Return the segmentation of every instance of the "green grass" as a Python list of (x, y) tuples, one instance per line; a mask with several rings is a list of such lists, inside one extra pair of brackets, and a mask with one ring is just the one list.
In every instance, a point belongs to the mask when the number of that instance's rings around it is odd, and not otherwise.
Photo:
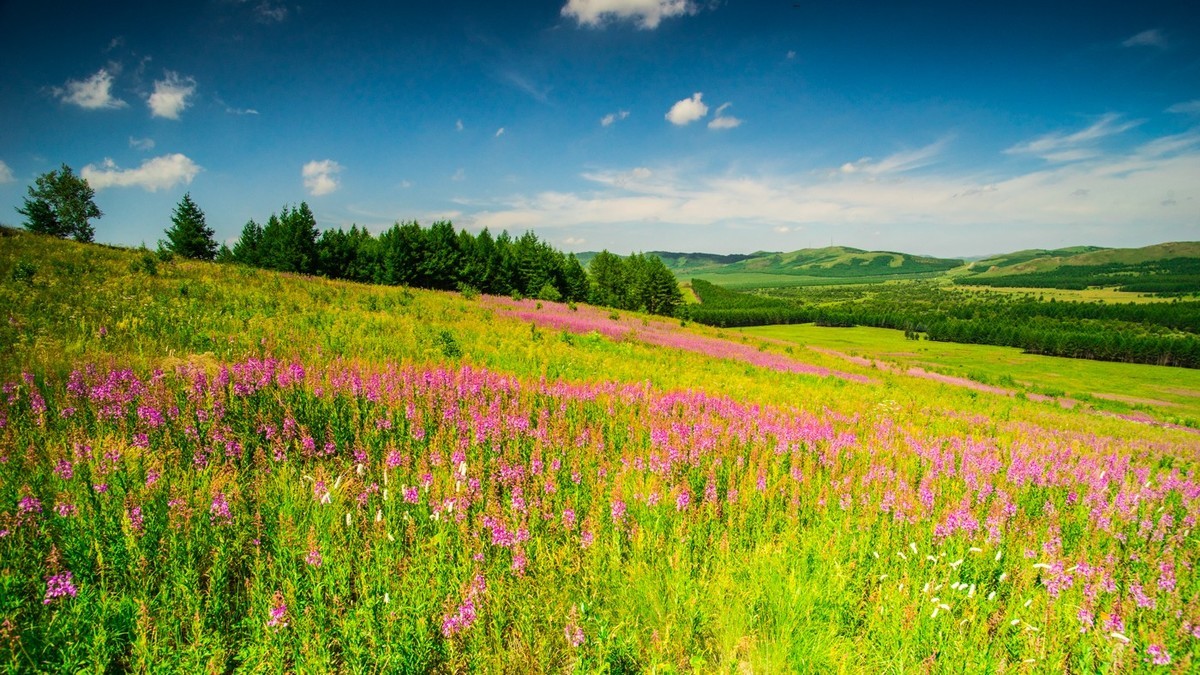
[[(1190, 627), (1200, 619), (1200, 550), (1193, 529), (1199, 436), (859, 366), (794, 345), (624, 312), (614, 322), (603, 310), (356, 284), (178, 260), (147, 269), (141, 254), (17, 234), (0, 243), (0, 559), (0, 670), (11, 672), (544, 672), (548, 673), (1143, 672), (1150, 647), (1168, 650), (1179, 673), (1195, 669), (1200, 651)], [(767, 365), (787, 358), (868, 378), (824, 376)], [(657, 347), (599, 322), (670, 334)], [(1110, 617), (1124, 617), (1126, 645), (1100, 626)], [(1133, 604), (1134, 583), (1154, 597), (1154, 608)], [(1094, 612), (1096, 627), (1081, 632), (1080, 608)], [(1069, 588), (1049, 588), (1084, 563)], [(1088, 588), (1104, 580), (1117, 585), (1090, 598)], [(1168, 590), (1161, 564), (1174, 565)]]
[(758, 327), (741, 329), (746, 334), (832, 349), (855, 355), (972, 379), (988, 384), (1036, 393), (1063, 395), (1085, 401), (1099, 409), (1123, 412), (1140, 410), (1159, 420), (1200, 426), (1200, 371), (1149, 365), (1103, 362), (1026, 354), (1015, 348), (904, 339), (903, 331), (862, 327), (832, 328), (804, 325)]

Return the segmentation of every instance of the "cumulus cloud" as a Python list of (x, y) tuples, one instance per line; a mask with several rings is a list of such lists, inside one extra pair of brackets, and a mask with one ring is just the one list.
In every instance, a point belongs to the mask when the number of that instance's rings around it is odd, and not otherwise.
[(602, 127), (608, 127), (618, 121), (626, 119), (630, 113), (626, 110), (620, 110), (616, 112), (607, 114), (599, 120)]
[(112, 94), (112, 88), (114, 75), (106, 68), (102, 68), (92, 76), (83, 80), (68, 80), (63, 87), (56, 87), (51, 90), (62, 102), (76, 105), (82, 108), (91, 110), (100, 109), (113, 109), (125, 107), (126, 103)]
[(181, 78), (177, 73), (170, 71), (165, 71), (165, 79), (155, 81), (153, 93), (148, 97), (147, 102), (153, 117), (160, 117), (168, 119), (178, 120), (181, 112), (192, 104), (188, 101), (194, 94), (196, 90), (196, 81), (191, 77)]
[(724, 115), (724, 111), (733, 104), (727, 102), (717, 108), (713, 118), (708, 124), (708, 128), (716, 130), (737, 128), (743, 121), (737, 117)]
[(0, 184), (15, 182), (15, 177), (10, 167), (2, 160), (0, 160)]
[(696, 4), (690, 0), (569, 0), (561, 11), (562, 16), (575, 19), (580, 26), (601, 27), (609, 22), (626, 20), (635, 22), (639, 28), (650, 30), (657, 28), (662, 19), (693, 14), (698, 10)]
[(1166, 48), (1168, 44), (1165, 36), (1160, 29), (1150, 29), (1141, 32), (1130, 37), (1121, 43), (1123, 47), (1135, 47), (1144, 46), (1162, 49)]
[(338, 162), (327, 159), (319, 161), (315, 160), (307, 163), (302, 167), (302, 175), (304, 186), (311, 196), (322, 196), (336, 191), (341, 186), (336, 176), (344, 169)]
[(156, 144), (152, 138), (135, 138), (131, 136), (129, 139), (129, 146), (132, 148), (144, 151), (153, 150)]
[(145, 160), (137, 169), (120, 169), (112, 159), (105, 159), (100, 165), (88, 164), (81, 171), (81, 175), (94, 189), (99, 190), (111, 187), (140, 187), (147, 191), (154, 192), (160, 189), (169, 189), (181, 183), (189, 184), (202, 168), (184, 154), (176, 153)]
[(673, 124), (682, 126), (702, 118), (707, 115), (708, 109), (707, 105), (702, 102), (702, 93), (696, 92), (689, 98), (683, 99), (675, 103), (666, 114), (665, 118)]
[(1038, 156), (1048, 161), (1057, 162), (1066, 162), (1077, 161), (1097, 156), (1100, 151), (1095, 147), (1096, 141), (1122, 133), (1139, 125), (1141, 121), (1133, 120), (1121, 121), (1120, 115), (1110, 113), (1104, 115), (1094, 123), (1083, 129), (1073, 133), (1053, 132), (1025, 142), (1019, 143), (1005, 150), (1006, 154), (1026, 154)]

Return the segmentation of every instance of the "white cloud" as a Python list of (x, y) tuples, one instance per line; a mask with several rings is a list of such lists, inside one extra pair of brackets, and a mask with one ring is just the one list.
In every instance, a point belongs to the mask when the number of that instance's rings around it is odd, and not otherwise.
[(328, 159), (319, 161), (315, 160), (306, 163), (302, 168), (302, 176), (305, 189), (313, 196), (321, 196), (329, 194), (337, 190), (341, 186), (336, 176), (344, 169), (338, 162)]
[(1006, 154), (1031, 154), (1052, 162), (1071, 162), (1098, 156), (1100, 151), (1094, 147), (1096, 141), (1122, 133), (1139, 125), (1142, 121), (1120, 121), (1120, 115), (1108, 113), (1086, 128), (1070, 134), (1055, 132), (1015, 145), (1005, 150)]
[(836, 171), (829, 173), (833, 175), (864, 174), (868, 176), (878, 176), (905, 172), (926, 166), (932, 163), (948, 143), (948, 139), (944, 138), (920, 148), (895, 153), (876, 162), (869, 158), (862, 158), (856, 161), (843, 163)]
[(786, 59), (790, 60), (794, 60), (797, 54), (794, 50), (789, 50), (786, 54)]
[(409, 180), (405, 179), (400, 181), (399, 186), (400, 188), (405, 189), (411, 188), (413, 184)]
[(702, 102), (702, 93), (696, 92), (689, 98), (682, 99), (674, 104), (664, 117), (673, 124), (682, 126), (702, 118), (708, 113), (708, 106)]
[(170, 71), (165, 71), (165, 79), (155, 81), (153, 93), (148, 97), (147, 102), (153, 117), (159, 117), (177, 120), (181, 112), (191, 105), (189, 100), (194, 94), (196, 90), (196, 81), (191, 77), (181, 78), (177, 73)]
[(718, 107), (714, 115), (714, 119), (708, 123), (708, 128), (716, 130), (736, 128), (741, 125), (742, 120), (733, 116), (725, 116), (723, 112), (733, 104), (727, 102)]
[(273, 2), (270, 0), (262, 0), (255, 5), (254, 10), (255, 16), (257, 21), (264, 24), (268, 24), (280, 23), (286, 20), (289, 14), (289, 8), (284, 4), (280, 2)]
[(501, 127), (495, 132), (494, 137), (498, 138), (504, 134), (505, 132), (505, 127)]
[(461, 119), (460, 119), (456, 121), (456, 131), (460, 131), (459, 132), (463, 131), (464, 127), (463, 123)]
[(147, 191), (154, 192), (160, 189), (169, 189), (181, 183), (189, 184), (202, 168), (183, 154), (176, 153), (145, 160), (137, 169), (120, 169), (112, 159), (106, 159), (98, 166), (89, 163), (81, 171), (81, 175), (94, 189), (99, 190), (111, 187), (140, 187)]
[(831, 229), (867, 239), (874, 230), (885, 234), (871, 246), (901, 248), (917, 240), (935, 242), (947, 256), (992, 248), (1147, 240), (1193, 239), (1200, 200), (1200, 130), (1147, 141), (1125, 151), (1107, 153), (1090, 159), (1007, 175), (936, 170), (904, 174), (908, 169), (928, 165), (939, 156), (940, 143), (870, 161), (851, 163), (852, 171), (740, 175), (729, 170), (714, 175), (661, 166), (582, 174), (590, 185), (575, 191), (516, 195), (467, 213), (476, 228), (505, 229), (587, 228), (610, 241), (623, 226), (640, 233), (650, 222), (663, 243), (645, 243), (641, 246), (667, 245), (673, 239), (729, 241), (729, 228), (738, 228), (735, 250), (770, 248), (784, 229), (817, 237)]
[(260, 113), (256, 109), (250, 108), (238, 108), (227, 106), (226, 109), (226, 113), (240, 116), (245, 115), (259, 115)]
[(607, 22), (625, 20), (634, 21), (639, 28), (651, 30), (656, 28), (662, 19), (693, 14), (698, 10), (696, 4), (690, 0), (569, 0), (561, 11), (562, 16), (574, 18), (580, 26), (601, 27)]
[(578, 246), (586, 243), (586, 239), (579, 237), (575, 237), (571, 236), (573, 237), (568, 237), (562, 240), (562, 243), (567, 246)]
[(96, 74), (84, 80), (68, 80), (63, 88), (56, 87), (51, 90), (62, 102), (76, 105), (85, 109), (113, 109), (125, 107), (126, 103), (112, 94), (113, 74), (106, 68), (101, 68)]
[(1149, 29), (1132, 36), (1121, 43), (1125, 47), (1130, 47), (1147, 46), (1162, 49), (1166, 48), (1168, 44), (1165, 36), (1160, 29)]
[(0, 184), (15, 182), (15, 177), (10, 167), (2, 160), (0, 160)]
[(135, 138), (131, 136), (129, 139), (129, 146), (132, 148), (144, 151), (153, 150), (156, 144), (152, 138)]
[(626, 110), (620, 110), (614, 113), (610, 113), (601, 118), (600, 123), (602, 127), (608, 127), (618, 121), (626, 119), (630, 113)]
[(459, 167), (451, 177), (451, 181), (460, 182), (466, 179), (465, 170)]
[(1181, 114), (1200, 114), (1200, 99), (1196, 99), (1190, 101), (1177, 103), (1167, 108), (1165, 112)]

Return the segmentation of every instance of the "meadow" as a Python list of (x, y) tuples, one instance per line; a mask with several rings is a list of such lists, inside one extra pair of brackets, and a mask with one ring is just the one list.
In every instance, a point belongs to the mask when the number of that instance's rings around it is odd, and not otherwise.
[(1195, 526), (1200, 510), (1196, 434), (879, 370), (804, 347), (691, 324), (587, 306), (364, 285), (223, 265), (159, 259), (152, 253), (87, 246), (5, 231), (0, 244), (0, 613), (0, 657), (9, 672), (1180, 672), (1194, 670), (1200, 657), (1200, 593)]
[(1200, 428), (1200, 371), (1149, 365), (1105, 362), (1028, 354), (1017, 348), (914, 340), (905, 337), (902, 331), (868, 327), (834, 328), (801, 324), (757, 327), (739, 329), (747, 335), (783, 340), (801, 345), (822, 347), (846, 354), (895, 364), (905, 368), (915, 367), (1009, 389), (1015, 392), (1072, 399), (1100, 410), (1123, 414), (1137, 412), (1162, 422)]

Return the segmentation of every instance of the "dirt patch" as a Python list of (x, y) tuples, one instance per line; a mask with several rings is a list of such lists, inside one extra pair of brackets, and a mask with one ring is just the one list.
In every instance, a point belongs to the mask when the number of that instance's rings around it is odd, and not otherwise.
[(1133, 397), (1116, 394), (1102, 393), (1093, 393), (1092, 395), (1096, 398), (1138, 405), (1137, 404), (1161, 407), (1176, 406), (1179, 405), (1171, 402), (1152, 399)]
[(1200, 398), (1200, 390), (1196, 390), (1181, 388), (1166, 388), (1161, 390), (1167, 393), (1188, 397), (1195, 397)]

